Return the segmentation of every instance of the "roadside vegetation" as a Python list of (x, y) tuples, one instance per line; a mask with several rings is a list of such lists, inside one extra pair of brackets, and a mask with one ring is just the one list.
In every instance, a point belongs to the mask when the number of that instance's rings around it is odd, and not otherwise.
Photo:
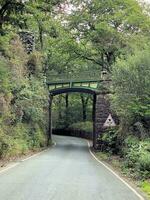
[[(139, 185), (150, 196), (150, 135), (150, 82), (149, 78), (150, 74), (150, 51), (147, 45), (140, 51), (136, 50), (134, 54), (130, 55), (125, 59), (122, 58), (117, 61), (113, 69), (113, 88), (115, 92), (112, 98), (112, 108), (116, 111), (118, 116), (120, 120), (120, 126), (116, 129), (112, 129), (103, 134), (102, 139), (103, 143), (102, 148), (102, 152), (107, 154), (106, 159), (108, 161), (108, 157), (117, 155), (116, 159), (123, 171), (125, 173), (132, 178), (141, 182)], [(117, 163), (113, 163), (115, 167)]]
[[(25, 51), (21, 42), (18, 35), (14, 33), (1, 36), (0, 47), (1, 45), (0, 66), (0, 78), (1, 82), (0, 89), (0, 158), (7, 158), (13, 157), (24, 154), (28, 152), (45, 146), (46, 140), (46, 127), (47, 93), (46, 88), (43, 82), (42, 69), (41, 56), (39, 52), (34, 51), (32, 54), (28, 55)], [(32, 60), (34, 69), (30, 69), (28, 64)]]
[(75, 130), (79, 130), (91, 133), (93, 132), (93, 123), (91, 121), (87, 121), (85, 122), (81, 122), (75, 123), (70, 125), (69, 128)]
[[(41, 5), (46, 6), (48, 5), (43, 2), (30, 2), (2, 0), (0, 2), (0, 159), (6, 160), (14, 158), (45, 147), (47, 143), (47, 134), (48, 102), (48, 94), (45, 82), (45, 51), (42, 50), (42, 36), (40, 30), (40, 22), (44, 17)], [(20, 34), (23, 31), (33, 34), (35, 37), (35, 47), (30, 54), (25, 46), (21, 41)], [(51, 12), (51, 10), (55, 4), (50, 4), (48, 12)], [(39, 14), (39, 22), (37, 17)]]
[[(143, 190), (149, 192), (150, 168), (150, 61), (150, 22), (149, 7), (143, 4), (139, 5), (136, 0), (121, 0), (113, 1), (107, 0), (103, 1), (97, 0), (90, 1), (70, 0), (47, 1), (43, 0), (34, 1), (0, 0), (0, 159), (4, 159), (17, 156), (46, 146), (47, 133), (48, 103), (48, 94), (45, 82), (46, 74), (56, 73), (60, 74), (65, 72), (78, 73), (83, 70), (94, 70), (107, 71), (112, 78), (112, 91), (111, 100), (112, 110), (116, 112), (120, 122), (116, 129), (111, 129), (104, 133), (100, 139), (102, 143), (101, 151), (111, 156), (117, 156), (121, 162), (124, 170), (128, 172), (136, 179), (140, 180)], [(70, 128), (88, 131), (92, 131), (92, 96), (85, 94), (63, 94), (54, 98), (53, 105), (53, 126), (57, 129), (65, 129)], [(20, 32), (27, 32), (33, 34), (35, 38), (35, 46), (30, 54), (20, 40)]]

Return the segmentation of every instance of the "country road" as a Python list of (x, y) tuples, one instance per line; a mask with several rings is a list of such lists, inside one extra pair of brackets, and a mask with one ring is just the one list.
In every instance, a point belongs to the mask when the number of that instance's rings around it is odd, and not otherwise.
[(86, 140), (78, 138), (59, 136), (54, 136), (54, 139), (57, 143), (55, 147), (32, 158), (21, 163), (15, 167), (4, 172), (0, 174), (0, 200), (139, 200), (140, 198), (130, 189), (114, 175), (107, 169), (93, 158), (89, 152)]

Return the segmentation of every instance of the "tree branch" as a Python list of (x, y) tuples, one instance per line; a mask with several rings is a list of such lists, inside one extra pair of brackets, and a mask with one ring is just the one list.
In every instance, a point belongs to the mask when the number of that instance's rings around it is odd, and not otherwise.
[(91, 58), (85, 55), (81, 54), (75, 50), (73, 50), (75, 54), (76, 54), (82, 58), (86, 60), (94, 62), (96, 64), (101, 66), (102, 64), (102, 63), (97, 61), (93, 58)]

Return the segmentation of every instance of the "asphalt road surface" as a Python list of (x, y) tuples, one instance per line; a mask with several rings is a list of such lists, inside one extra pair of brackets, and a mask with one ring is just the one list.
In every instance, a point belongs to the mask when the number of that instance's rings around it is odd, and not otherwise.
[(122, 182), (114, 175), (107, 169), (93, 158), (89, 152), (86, 140), (78, 138), (59, 136), (55, 136), (54, 139), (56, 141), (57, 145), (48, 151), (44, 152), (37, 156), (23, 162), (11, 169), (0, 174), (0, 200), (139, 200), (140, 198)]

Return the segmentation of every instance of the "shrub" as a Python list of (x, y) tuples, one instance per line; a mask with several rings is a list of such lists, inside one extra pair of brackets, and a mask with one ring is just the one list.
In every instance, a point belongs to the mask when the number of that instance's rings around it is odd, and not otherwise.
[[(122, 130), (121, 134), (126, 137), (126, 133), (130, 130), (129, 129), (133, 124), (138, 125), (137, 135), (138, 133), (140, 137), (147, 135), (144, 127), (146, 123), (142, 122), (149, 122), (150, 110), (150, 99), (149, 95), (150, 91), (149, 81), (150, 73), (150, 51), (149, 47), (145, 47), (144, 50), (136, 50), (133, 55), (128, 55), (126, 59), (121, 59), (123, 58), (118, 59), (114, 67), (113, 66), (112, 76), (113, 90), (114, 92), (112, 96), (112, 106), (115, 111), (120, 118), (121, 123), (120, 126)], [(147, 125), (147, 130), (149, 127)]]
[(100, 136), (99, 140), (100, 140), (102, 144), (101, 143), (102, 147), (102, 150), (110, 153), (116, 153), (118, 152), (117, 143), (117, 129), (115, 128), (111, 128), (109, 129)]
[(1, 128), (0, 131), (0, 159), (3, 158), (7, 155), (8, 150), (10, 146), (10, 141), (8, 136), (4, 134), (3, 130)]
[(9, 126), (9, 130), (8, 131), (8, 127), (3, 127), (4, 130), (3, 133), (1, 131), (0, 142), (0, 156), (1, 158), (5, 158), (14, 157), (19, 155), (24, 154), (29, 150), (28, 145), (27, 139), (28, 137), (28, 129), (22, 124), (17, 124), (17, 126)]
[(34, 149), (32, 150), (37, 149), (43, 147), (46, 145), (46, 136), (43, 132), (42, 129), (37, 125), (33, 125), (35, 126), (32, 125), (31, 129), (30, 127), (30, 137), (29, 139), (30, 149)]
[(150, 153), (148, 152), (143, 152), (142, 156), (141, 154), (138, 160), (140, 161), (137, 163), (137, 165), (141, 171), (149, 171), (150, 173)]
[(131, 136), (129, 136), (125, 141), (125, 146), (123, 150), (124, 158), (125, 158), (125, 162), (124, 162), (126, 167), (131, 168), (131, 169), (135, 175), (141, 178), (150, 178), (150, 141), (148, 140), (144, 141), (140, 141), (138, 138)]
[(87, 122), (78, 122), (73, 124), (68, 127), (75, 130), (79, 130), (89, 132), (93, 132), (93, 123), (89, 121), (85, 121)]
[[(44, 78), (42, 72), (42, 55), (38, 52), (34, 52), (29, 55), (26, 53), (18, 35), (16, 34), (11, 34), (5, 37), (0, 36), (0, 158), (6, 158), (15, 157), (19, 155), (27, 153), (30, 150), (34, 150), (42, 147), (46, 145), (46, 135), (44, 134), (46, 131), (47, 118), (48, 104), (48, 93), (44, 83)], [(27, 63), (34, 66), (36, 70), (35, 73), (32, 74), (30, 69), (28, 68)]]
[(141, 185), (142, 190), (147, 193), (150, 198), (150, 182), (146, 181), (144, 181)]
[(8, 92), (10, 88), (9, 73), (8, 64), (5, 59), (0, 57), (0, 93), (4, 92), (2, 93), (4, 93)]

